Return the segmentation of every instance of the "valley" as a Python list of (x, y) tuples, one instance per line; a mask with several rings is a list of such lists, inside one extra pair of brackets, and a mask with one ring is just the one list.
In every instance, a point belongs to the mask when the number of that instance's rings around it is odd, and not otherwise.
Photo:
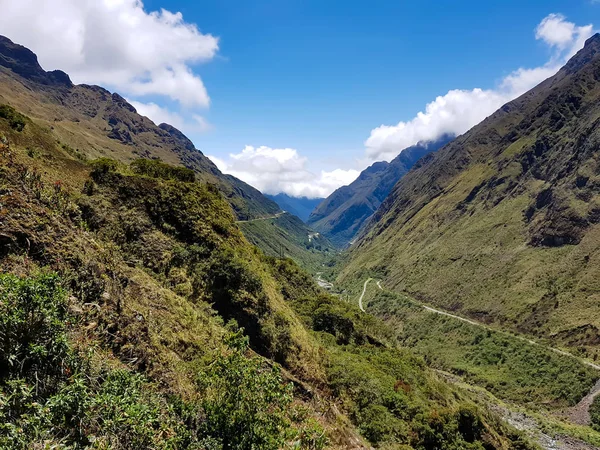
[[(350, 185), (338, 187), (358, 170), (321, 167), (320, 175), (310, 172), (296, 149), (246, 145), (241, 153), (209, 158), (179, 129), (141, 115), (129, 100), (100, 86), (74, 83), (66, 72), (43, 70), (34, 51), (0, 35), (0, 449), (179, 450), (588, 450), (600, 448), (600, 34), (594, 35), (545, 81), (509, 102), (461, 135), (428, 123), (424, 139), (393, 140), (394, 132), (415, 125), (408, 122), (377, 128), (365, 143), (371, 156), (387, 155), (388, 160), (371, 163)], [(283, 190), (319, 195), (315, 198), (290, 195)], [(165, 116), (191, 129), (183, 117)], [(266, 196), (237, 175), (271, 193)], [(375, 151), (382, 132), (384, 151)]]
[[(543, 342), (536, 342), (524, 336), (507, 333), (480, 323), (422, 304), (413, 299), (386, 291), (377, 283), (368, 290), (366, 281), (356, 303), (362, 311), (376, 314), (389, 324), (399, 335), (400, 341), (424, 356), (429, 365), (450, 381), (479, 393), (481, 399), (517, 428), (524, 430), (545, 449), (590, 449), (600, 445), (600, 433), (589, 432), (590, 420), (589, 409), (594, 400), (600, 393), (600, 366), (563, 350), (554, 348)], [(543, 353), (552, 352), (560, 357), (553, 362), (565, 369), (560, 360), (566, 358), (577, 363), (570, 370), (572, 374), (577, 365), (593, 368), (587, 390), (575, 395), (572, 402), (584, 395), (574, 406), (563, 407), (550, 406), (548, 400), (538, 399), (532, 402), (524, 402), (524, 398), (532, 398), (533, 392), (507, 397), (507, 382), (502, 380), (496, 388), (489, 382), (498, 377), (492, 373), (498, 369), (485, 368), (477, 376), (478, 367), (463, 364), (472, 358), (478, 347), (482, 345), (481, 354), (486, 342), (481, 339), (482, 334), (477, 330), (482, 330), (489, 336), (493, 335), (504, 342), (494, 365), (516, 377), (515, 363), (507, 353), (521, 347), (516, 358), (523, 367), (537, 365), (527, 360), (536, 352), (527, 351), (523, 345), (539, 347)], [(572, 382), (573, 378), (566, 377), (555, 386), (561, 390), (560, 384)], [(542, 381), (530, 379), (531, 385), (547, 384), (550, 380)], [(461, 329), (462, 340), (455, 335), (455, 329)], [(467, 341), (471, 339), (478, 341), (476, 347)], [(432, 315), (442, 316), (440, 320), (434, 319)], [(439, 334), (438, 327), (440, 323), (444, 324)], [(534, 372), (533, 377), (542, 375)], [(514, 343), (516, 339), (524, 344)], [(463, 323), (464, 327), (456, 324)]]

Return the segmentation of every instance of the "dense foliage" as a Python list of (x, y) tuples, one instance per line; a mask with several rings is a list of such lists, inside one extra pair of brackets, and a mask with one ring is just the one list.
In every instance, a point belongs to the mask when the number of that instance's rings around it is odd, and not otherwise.
[(520, 403), (527, 401), (534, 405), (561, 407), (575, 404), (585, 395), (599, 377), (596, 371), (573, 358), (566, 357), (544, 347), (510, 335), (427, 311), (407, 297), (388, 292), (377, 292), (368, 309), (375, 314), (386, 319), (400, 341), (424, 357), (430, 365), (459, 374), (471, 382), (482, 386), (501, 398)]
[(27, 117), (22, 114), (18, 112), (12, 107), (5, 104), (0, 106), (0, 118), (7, 120), (11, 128), (19, 132), (23, 131), (27, 122)]
[(176, 396), (164, 396), (143, 376), (121, 368), (110, 368), (94, 365), (89, 357), (77, 353), (68, 343), (65, 324), (66, 312), (65, 294), (56, 275), (42, 274), (32, 278), (20, 278), (10, 275), (0, 276), (0, 303), (2, 310), (0, 328), (3, 350), (3, 367), (0, 385), (0, 448), (27, 449), (42, 443), (62, 448), (129, 449), (157, 448), (164, 449), (278, 449), (289, 439), (297, 437), (290, 429), (287, 408), (292, 400), (291, 386), (284, 382), (276, 366), (266, 366), (261, 358), (248, 356), (248, 342), (240, 330), (231, 333), (225, 343), (229, 350), (217, 356), (210, 365), (198, 373), (199, 390), (204, 394), (197, 402), (184, 401)]
[[(227, 203), (211, 185), (139, 174), (125, 164), (103, 158), (87, 164), (56, 143), (51, 134), (33, 124), (21, 133), (3, 128), (15, 150), (0, 154), (5, 170), (0, 171), (0, 184), (8, 186), (0, 200), (12, 207), (3, 211), (2, 264), (7, 273), (28, 274), (30, 279), (6, 275), (15, 284), (41, 282), (34, 276), (39, 267), (51, 267), (64, 280), (40, 300), (40, 305), (57, 305), (46, 312), (41, 328), (49, 349), (33, 353), (61, 362), (53, 367), (40, 363), (50, 375), (46, 391), (38, 381), (47, 376), (37, 371), (30, 380), (17, 374), (1, 381), (2, 446), (9, 448), (44, 446), (68, 448), (165, 449), (278, 448), (288, 446), (318, 450), (331, 443), (342, 448), (369, 440), (381, 448), (404, 448), (434, 449), (441, 439), (428, 437), (427, 424), (439, 414), (446, 418), (436, 429), (453, 450), (464, 443), (500, 449), (515, 444), (520, 439), (486, 413), (474, 412), (473, 427), (482, 433), (453, 429), (461, 410), (478, 411), (462, 393), (437, 379), (418, 358), (406, 351), (394, 350), (395, 342), (379, 321), (322, 292), (305, 272), (290, 260), (267, 257), (243, 238)], [(386, 400), (401, 389), (405, 380), (415, 380), (406, 396), (410, 405), (423, 414), (408, 418)], [(231, 318), (242, 326), (249, 340), (223, 326)], [(29, 327), (15, 314), (6, 330), (24, 330)], [(292, 379), (298, 396), (292, 400), (288, 383)], [(375, 362), (387, 356), (401, 366)], [(367, 391), (373, 405), (365, 405), (361, 395)], [(35, 144), (35, 159), (26, 153)], [(32, 292), (46, 292), (37, 286)]]
[(132, 162), (130, 166), (134, 173), (144, 175), (155, 178), (159, 178), (167, 180), (176, 180), (186, 182), (193, 182), (195, 179), (195, 174), (193, 170), (183, 167), (179, 167), (166, 164), (160, 161), (141, 158)]
[[(295, 310), (316, 334), (327, 352), (327, 364), (326, 368), (328, 383), (334, 394), (349, 412), (351, 418), (367, 439), (378, 447), (388, 449), (452, 450), (496, 448), (506, 445), (512, 449), (533, 449), (523, 437), (504, 428), (495, 417), (480, 409), (429, 372), (424, 361), (404, 349), (399, 349), (392, 330), (376, 318), (362, 313), (355, 307), (335, 297), (317, 291), (303, 272), (289, 261), (269, 259), (272, 269)], [(508, 437), (509, 444), (500, 444)]]
[(592, 428), (593, 427), (596, 431), (600, 431), (600, 396), (596, 396), (593, 401), (590, 407), (589, 411)]

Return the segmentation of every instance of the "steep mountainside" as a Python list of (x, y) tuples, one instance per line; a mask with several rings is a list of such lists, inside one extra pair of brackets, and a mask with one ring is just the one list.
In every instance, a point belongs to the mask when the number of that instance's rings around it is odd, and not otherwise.
[(381, 274), (386, 286), (407, 292), (420, 299), (478, 320), (555, 340), (559, 345), (570, 346), (595, 358), (600, 349), (600, 109), (600, 36), (596, 35), (554, 76), (519, 98), (507, 104), (480, 124), (439, 151), (423, 159), (398, 183), (377, 212), (368, 231), (353, 250), (339, 280), (349, 281), (370, 274)]
[(434, 142), (420, 143), (404, 150), (390, 162), (378, 162), (363, 171), (355, 181), (349, 185), (339, 188), (315, 208), (307, 222), (312, 227), (323, 234), (339, 247), (345, 247), (356, 237), (361, 228), (382, 203), (398, 180), (404, 176), (416, 162), (424, 156), (439, 149), (450, 141), (450, 137), (444, 137)]
[(161, 160), (173, 164), (180, 164), (195, 171), (200, 180), (216, 184), (232, 206), (238, 217), (242, 219), (274, 214), (280, 210), (277, 204), (263, 196), (259, 191), (232, 176), (222, 174), (212, 162), (194, 147), (193, 143), (180, 131), (168, 124), (155, 125), (151, 120), (138, 114), (133, 106), (116, 93), (112, 94), (99, 86), (73, 85), (66, 73), (60, 71), (46, 72), (39, 66), (36, 54), (0, 35), (0, 102), (10, 104), (29, 116), (50, 127), (62, 143), (83, 158), (109, 157), (125, 162), (141, 157)]
[(294, 197), (288, 195), (284, 193), (281, 193), (276, 195), (265, 195), (269, 198), (277, 203), (282, 210), (287, 211), (298, 217), (303, 221), (306, 222), (312, 212), (324, 199), (320, 198)]
[(399, 347), (391, 332), (375, 319), (317, 288), (312, 279), (290, 260), (268, 257), (244, 239), (228, 204), (214, 185), (196, 181), (193, 170), (141, 158), (127, 165), (105, 157), (86, 163), (58, 143), (54, 133), (7, 105), (0, 105), (0, 390), (0, 448), (23, 450), (34, 448), (145, 449), (277, 449), (290, 447), (305, 450), (382, 448), (417, 449), (534, 449), (521, 434), (510, 428), (466, 390), (448, 384), (409, 351)]
[[(0, 103), (8, 103), (22, 111), (39, 123), (50, 127), (63, 147), (81, 159), (108, 157), (124, 162), (129, 162), (136, 158), (159, 159), (167, 163), (182, 165), (195, 171), (198, 180), (215, 184), (230, 204), (239, 220), (270, 217), (281, 211), (278, 205), (251, 186), (228, 174), (224, 174), (179, 130), (168, 124), (155, 125), (151, 120), (138, 114), (133, 106), (116, 93), (111, 93), (99, 86), (73, 85), (66, 73), (59, 71), (45, 72), (38, 63), (36, 55), (28, 49), (0, 36)], [(279, 230), (279, 235), (284, 237), (296, 231), (283, 228)], [(307, 236), (313, 231), (306, 226), (302, 233)], [(277, 223), (276, 228), (286, 223)]]
[(318, 233), (313, 231), (307, 232), (307, 227), (296, 215), (285, 213), (275, 217), (262, 220), (254, 220), (237, 223), (249, 241), (260, 248), (269, 256), (286, 257), (291, 258), (306, 270), (312, 273), (322, 271), (323, 264), (330, 265), (338, 253), (334, 246), (324, 237)]
[[(290, 259), (269, 257), (246, 240), (219, 183), (199, 166), (211, 167), (199, 152), (189, 156), (195, 163), (194, 170), (182, 167), (170, 139), (180, 139), (177, 132), (165, 126), (159, 128), (137, 115), (119, 98), (97, 88), (72, 86), (64, 74), (24, 71), (35, 79), (19, 79), (5, 68), (0, 83), (3, 96), (13, 88), (12, 99), (38, 114), (34, 120), (8, 104), (0, 104), (0, 406), (0, 449), (23, 450), (35, 448), (136, 449), (342, 449), (461, 449), (533, 450), (526, 437), (506, 424), (470, 391), (447, 382), (409, 351), (400, 347), (392, 332), (374, 318), (322, 290)], [(133, 155), (143, 149), (164, 160), (172, 158), (177, 165)], [(3, 53), (4, 65), (12, 64), (23, 48)], [(117, 121), (105, 118), (112, 111), (120, 115)], [(56, 122), (44, 120), (42, 113), (58, 118)], [(88, 161), (86, 155), (103, 157)]]

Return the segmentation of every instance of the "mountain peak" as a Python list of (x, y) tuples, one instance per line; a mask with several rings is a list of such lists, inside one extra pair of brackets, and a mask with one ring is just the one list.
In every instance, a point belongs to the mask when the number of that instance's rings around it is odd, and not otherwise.
[(585, 43), (584, 48), (593, 45), (600, 45), (600, 33), (595, 33), (594, 35), (587, 39)]
[(596, 33), (586, 41), (584, 47), (571, 58), (565, 66), (564, 69), (568, 73), (572, 73), (578, 71), (586, 65), (600, 53), (600, 33)]
[(22, 45), (16, 44), (6, 37), (0, 35), (0, 66), (5, 67), (11, 70), (15, 73), (31, 81), (46, 85), (71, 87), (72, 83), (69, 77), (65, 72), (58, 70), (47, 72), (40, 66), (36, 54)]

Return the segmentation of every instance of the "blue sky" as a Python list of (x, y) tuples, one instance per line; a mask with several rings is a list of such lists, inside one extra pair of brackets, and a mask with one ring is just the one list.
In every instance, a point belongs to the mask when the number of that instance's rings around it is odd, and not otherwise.
[[(80, 28), (100, 39), (111, 30), (110, 17), (141, 17), (137, 30), (119, 37), (119, 43), (137, 45), (142, 25), (149, 31), (142, 51), (148, 50), (148, 62), (124, 51), (118, 62), (132, 71), (127, 81), (106, 70), (100, 77), (88, 61), (94, 58), (69, 59), (44, 45), (48, 38), (41, 29), (39, 38), (20, 32), (11, 13), (12, 4), (0, 25), (12, 39), (33, 49), (46, 69), (62, 68), (74, 73), (75, 81), (93, 81), (123, 93), (141, 111), (157, 122), (166, 117), (182, 128), (202, 152), (215, 158), (220, 167), (272, 194), (279, 189), (292, 194), (325, 195), (377, 159), (390, 159), (414, 140), (433, 137), (445, 127), (462, 133), (502, 103), (521, 92), (523, 88), (507, 87), (505, 78), (518, 69), (542, 69), (525, 82), (527, 89), (557, 69), (579, 44), (576, 38), (592, 33), (585, 25), (600, 24), (600, 5), (589, 0), (477, 1), (411, 1), (221, 0), (217, 1), (147, 0), (142, 5), (134, 0), (49, 0), (56, 18), (82, 24)], [(397, 128), (399, 122), (410, 122), (426, 105), (453, 90), (465, 90), (466, 100), (455, 98), (466, 110), (452, 108), (452, 113), (462, 116), (473, 115), (466, 123), (449, 123)], [(160, 67), (149, 60), (184, 68), (171, 81), (164, 81)], [(182, 15), (177, 18), (147, 16), (162, 9)], [(141, 75), (152, 78), (152, 87), (131, 81)], [(557, 15), (542, 33), (537, 27), (551, 14)], [(80, 53), (100, 52), (96, 47), (88, 48), (83, 39)], [(484, 89), (481, 99), (471, 94), (474, 88)], [(197, 92), (204, 89), (210, 104)], [(391, 126), (372, 134), (381, 125)], [(195, 80), (184, 76), (189, 69)], [(197, 51), (183, 51), (197, 45)], [(170, 63), (169, 53), (176, 54)]]

